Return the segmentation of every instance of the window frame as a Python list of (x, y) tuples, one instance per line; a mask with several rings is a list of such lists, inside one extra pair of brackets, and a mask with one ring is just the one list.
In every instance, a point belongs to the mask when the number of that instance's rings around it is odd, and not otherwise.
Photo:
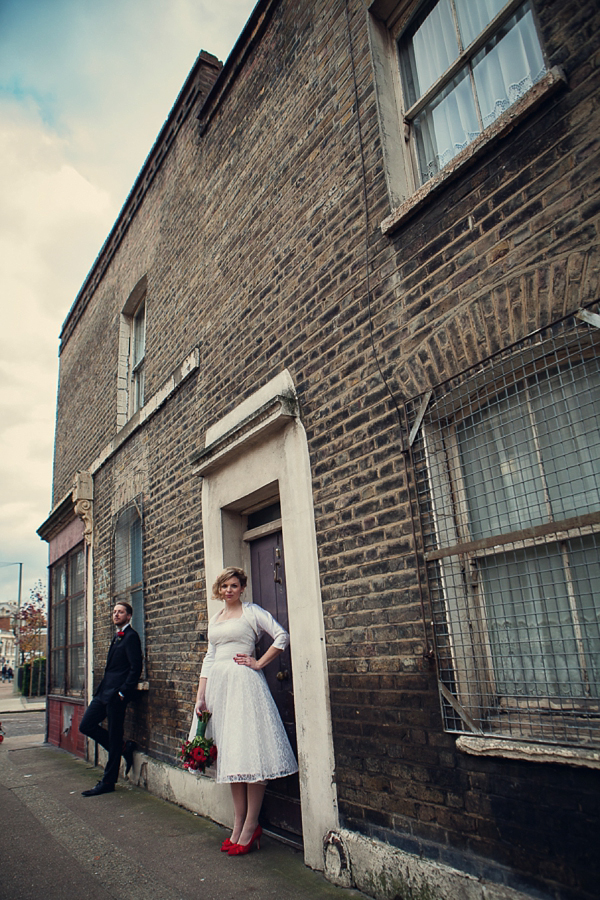
[[(579, 746), (600, 741), (600, 727), (590, 724), (587, 733), (580, 721), (589, 717), (600, 720), (600, 683), (595, 678), (587, 696), (583, 693), (585, 666), (592, 672), (593, 651), (586, 644), (597, 639), (595, 635), (588, 636), (573, 571), (575, 554), (583, 552), (572, 543), (594, 537), (594, 562), (597, 566), (600, 537), (600, 509), (566, 518), (548, 518), (542, 524), (508, 531), (498, 531), (474, 540), (470, 527), (463, 468), (460, 459), (457, 430), (467, 417), (461, 413), (458, 399), (453, 413), (451, 399), (444, 410), (427, 410), (418, 428), (415, 454), (419, 499), (419, 516), (424, 553), (424, 573), (432, 615), (445, 730), (498, 738)], [(566, 673), (575, 675), (575, 658), (581, 678), (571, 677), (572, 692), (538, 693), (539, 681), (530, 682), (536, 690), (511, 695), (496, 685), (498, 654), (494, 649), (482, 564), (497, 558), (502, 569), (517, 568), (518, 553), (534, 551), (529, 560), (523, 559), (524, 569), (534, 572), (537, 549), (545, 547), (552, 573), (560, 567), (568, 596), (562, 597), (571, 619), (560, 623), (561, 641), (572, 630), (577, 653), (571, 657)], [(505, 391), (511, 368), (510, 357), (491, 375), (480, 367), (473, 375), (472, 397), (480, 398), (480, 406), (493, 404)], [(557, 357), (543, 356), (524, 360), (514, 388), (522, 381), (529, 391), (532, 375), (544, 372), (547, 379), (560, 375), (576, 352), (567, 348)], [(527, 647), (514, 653), (519, 666), (528, 653), (535, 655), (542, 631), (536, 621)], [(559, 659), (560, 652), (551, 637), (549, 659)], [(497, 626), (498, 586), (493, 596), (492, 615)], [(590, 350), (580, 361), (585, 365), (596, 358)], [(406, 406), (410, 421), (415, 408), (413, 400)], [(423, 401), (425, 411), (430, 399), (427, 395)], [(506, 608), (514, 603), (512, 591)], [(519, 407), (529, 399), (519, 397)], [(591, 345), (598, 348), (600, 336)]]
[[(145, 376), (145, 344), (146, 322), (146, 301), (144, 296), (138, 305), (131, 318), (130, 331), (130, 354), (129, 369), (130, 373), (129, 384), (129, 417), (133, 416), (144, 404)], [(141, 352), (138, 350), (141, 344)]]
[[(427, 202), (430, 196), (463, 171), (557, 90), (566, 84), (565, 74), (558, 67), (548, 68), (548, 60), (537, 17), (535, 1), (530, 1), (539, 44), (547, 69), (546, 75), (537, 82), (434, 175), (422, 184), (417, 176), (417, 156), (406, 114), (415, 116), (440, 88), (440, 83), (450, 80), (449, 69), (413, 105), (405, 105), (398, 43), (428, 0), (372, 0), (368, 8), (367, 21), (385, 173), (391, 212), (380, 224), (383, 234), (391, 234)], [(527, 0), (510, 0), (452, 65), (460, 70), (466, 56), (471, 58), (485, 46), (485, 40), (511, 18)]]
[[(456, 23), (456, 35), (459, 42), (459, 52), (457, 57), (441, 75), (436, 79), (412, 105), (407, 106), (405, 99), (405, 91), (400, 77), (404, 126), (410, 130), (410, 138), (405, 140), (410, 145), (415, 190), (427, 183), (420, 178), (416, 140), (414, 136), (414, 121), (425, 108), (448, 87), (450, 83), (462, 73), (466, 72), (470, 81), (473, 94), (477, 99), (475, 106), (481, 135), (493, 125), (485, 126), (482, 118), (478, 96), (473, 74), (473, 60), (484, 47), (519, 10), (529, 2), (536, 35), (545, 65), (545, 71), (548, 71), (547, 57), (544, 51), (534, 5), (528, 0), (508, 0), (504, 7), (483, 29), (467, 47), (460, 47), (460, 34)], [(433, 0), (418, 5), (408, 23), (399, 31), (392, 31), (396, 45), (400, 70), (403, 66), (401, 42), (405, 33), (409, 31), (412, 21), (422, 14), (423, 7), (430, 13), (441, 0)], [(448, 0), (453, 5), (455, 0)], [(514, 103), (509, 105), (509, 110)], [(439, 171), (443, 171), (444, 165)]]
[[(128, 422), (145, 404), (146, 350), (147, 318), (148, 311), (147, 296), (147, 278), (144, 274), (129, 295), (120, 315), (117, 372), (117, 430), (123, 428)], [(143, 353), (138, 356), (136, 350), (136, 318), (138, 322), (143, 317)]]
[[(50, 586), (50, 625), (49, 694), (65, 697), (84, 697), (86, 685), (85, 651), (86, 643), (86, 619), (85, 596), (86, 560), (85, 546), (82, 542), (51, 565)], [(71, 682), (72, 658), (73, 651), (80, 651), (83, 657), (81, 687), (74, 687)], [(72, 641), (73, 631), (72, 622), (73, 610), (76, 603), (81, 603), (83, 619), (80, 640)], [(73, 561), (77, 556), (81, 556), (81, 587), (75, 591), (71, 591)], [(58, 608), (63, 607), (64, 615), (64, 641), (55, 645)], [(64, 570), (65, 584), (65, 594), (58, 603), (55, 598), (56, 590), (56, 577), (60, 570)], [(61, 653), (63, 677), (60, 688), (55, 682), (56, 658)]]
[[(116, 514), (113, 525), (112, 554), (112, 599), (113, 605), (125, 601), (133, 607), (132, 626), (139, 634), (143, 653), (145, 657), (145, 595), (143, 555), (144, 549), (143, 532), (144, 534), (142, 498), (138, 497), (124, 507)], [(134, 567), (139, 565), (139, 577), (135, 582), (131, 580), (134, 576)], [(133, 550), (133, 543), (139, 540), (139, 545)]]

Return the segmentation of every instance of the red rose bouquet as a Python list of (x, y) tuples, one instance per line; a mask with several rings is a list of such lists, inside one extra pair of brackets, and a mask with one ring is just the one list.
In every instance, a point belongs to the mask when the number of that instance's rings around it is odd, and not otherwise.
[(182, 745), (180, 754), (184, 769), (195, 772), (198, 771), (204, 773), (205, 769), (213, 765), (217, 757), (217, 749), (212, 738), (206, 738), (205, 735), (206, 726), (211, 716), (210, 712), (204, 711), (198, 719), (198, 723), (196, 737), (192, 740), (185, 741)]

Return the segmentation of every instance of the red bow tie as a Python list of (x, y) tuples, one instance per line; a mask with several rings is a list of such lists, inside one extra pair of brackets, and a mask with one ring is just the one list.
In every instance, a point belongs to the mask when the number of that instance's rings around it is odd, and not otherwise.
[(119, 631), (116, 633), (116, 637), (121, 638), (124, 636), (124, 631)]

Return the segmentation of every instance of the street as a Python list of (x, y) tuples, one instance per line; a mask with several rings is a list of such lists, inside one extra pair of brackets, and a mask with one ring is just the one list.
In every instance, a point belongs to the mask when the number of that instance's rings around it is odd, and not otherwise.
[(34, 735), (45, 735), (46, 717), (45, 712), (26, 712), (24, 713), (0, 713), (0, 721), (5, 734), (5, 738)]

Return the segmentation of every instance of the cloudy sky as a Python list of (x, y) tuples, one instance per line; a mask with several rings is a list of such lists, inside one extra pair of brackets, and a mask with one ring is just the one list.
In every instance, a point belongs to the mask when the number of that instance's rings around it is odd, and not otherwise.
[(23, 602), (39, 578), (46, 583), (47, 546), (35, 532), (50, 512), (54, 421), (58, 370), (58, 336), (63, 322), (200, 50), (205, 50), (225, 61), (257, 0), (0, 0), (0, 356), (0, 602), (16, 602), (19, 566), (6, 563), (23, 563)]

